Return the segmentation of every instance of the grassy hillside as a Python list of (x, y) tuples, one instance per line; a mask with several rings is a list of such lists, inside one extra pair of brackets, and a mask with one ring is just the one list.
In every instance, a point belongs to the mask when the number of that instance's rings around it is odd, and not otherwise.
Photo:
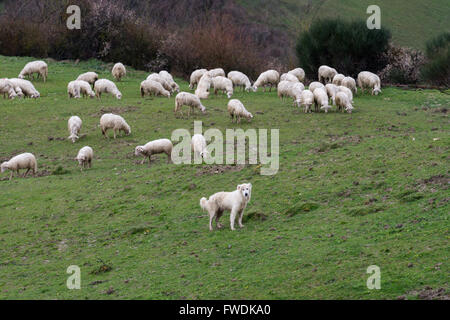
[[(428, 90), (410, 91), (384, 87), (382, 96), (355, 96), (355, 113), (306, 114), (278, 99), (275, 92), (235, 94), (255, 116), (252, 123), (232, 124), (226, 112), (227, 99), (221, 95), (204, 101), (209, 113), (186, 119), (176, 119), (173, 114), (174, 98), (139, 98), (139, 84), (146, 74), (129, 69), (128, 77), (117, 85), (125, 97), (120, 101), (105, 96), (102, 101), (86, 99), (68, 100), (65, 86), (80, 73), (93, 70), (110, 79), (109, 67), (95, 60), (78, 64), (49, 62), (49, 82), (34, 81), (42, 97), (37, 100), (0, 100), (0, 161), (25, 151), (36, 154), (39, 164), (39, 176), (9, 181), (6, 172), (0, 176), (0, 299), (112, 299), (125, 298), (148, 299), (344, 299), (396, 298), (401, 295), (416, 299), (428, 286), (448, 292), (449, 135), (447, 110), (450, 106), (448, 95)], [(260, 176), (258, 166), (177, 165), (166, 164), (166, 156), (154, 156), (152, 166), (139, 165), (133, 154), (135, 146), (157, 138), (170, 137), (173, 130), (179, 128), (192, 129), (194, 119), (202, 120), (205, 128), (280, 128), (280, 170), (276, 176)], [(244, 229), (233, 232), (228, 228), (229, 213), (222, 218), (226, 228), (209, 233), (207, 216), (199, 208), (199, 198), (218, 191), (235, 189), (237, 184), (247, 181), (253, 184), (252, 200), (245, 213)], [(105, 112), (120, 113), (132, 127), (132, 135), (114, 140), (104, 140), (98, 127), (100, 115)], [(0, 77), (15, 77), (29, 59), (0, 57)], [(95, 157), (92, 169), (80, 172), (74, 159), (81, 146), (93, 146)], [(75, 145), (68, 141), (67, 120), (73, 114), (83, 119), (82, 137)], [(368, 290), (366, 269), (370, 264), (381, 267), (381, 290)], [(81, 269), (81, 290), (68, 290), (66, 268), (77, 264)], [(182, 90), (188, 90), (187, 83), (180, 80)]]
[(367, 19), (366, 9), (370, 5), (375, 4), (381, 6), (382, 24), (392, 30), (393, 40), (400, 45), (423, 49), (427, 40), (444, 31), (450, 31), (450, 7), (447, 0), (433, 0), (425, 3), (419, 0), (399, 1), (380, 0), (376, 1), (366, 0), (321, 0), (317, 1), (303, 0), (283, 0), (279, 1), (267, 0), (237, 0), (246, 8), (253, 18), (262, 23), (268, 23), (280, 29), (285, 29), (294, 37), (304, 28), (308, 26), (314, 19), (325, 17), (340, 17), (344, 19)]

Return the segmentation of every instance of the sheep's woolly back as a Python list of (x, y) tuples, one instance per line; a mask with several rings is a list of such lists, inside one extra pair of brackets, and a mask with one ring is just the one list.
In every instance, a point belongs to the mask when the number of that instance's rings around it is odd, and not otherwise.
[(346, 87), (350, 89), (354, 95), (355, 94), (357, 93), (356, 81), (351, 77), (346, 77), (341, 81), (341, 85)]
[(345, 77), (343, 74), (338, 74), (333, 77), (332, 84), (336, 85), (337, 86), (341, 85), (342, 81)]
[(317, 82), (312, 82), (309, 86), (309, 90), (313, 92), (314, 94), (314, 91), (318, 88), (325, 88), (325, 87), (322, 83), (315, 81)]
[(233, 94), (233, 84), (231, 80), (225, 77), (221, 76), (217, 76), (217, 77), (212, 78), (212, 84), (214, 88), (215, 92), (216, 92), (219, 90), (227, 91), (226, 92), (229, 99)]
[(298, 100), (296, 101), (299, 107), (304, 106), (305, 110), (304, 108), (305, 113), (309, 112), (311, 107), (314, 102), (314, 93), (309, 90), (303, 90)]
[(301, 82), (303, 82), (305, 78), (305, 73), (303, 69), (301, 68), (296, 68), (294, 69), (289, 71), (288, 73), (293, 75), (297, 77), (297, 79)]
[(150, 95), (153, 94), (157, 96), (159, 95), (164, 96), (168, 98), (170, 98), (170, 92), (165, 89), (160, 82), (159, 82), (152, 80), (144, 80), (143, 82), (142, 80), (140, 87), (141, 95), (143, 98), (146, 94)]
[(195, 85), (197, 85), (202, 76), (208, 71), (205, 69), (197, 69), (191, 73), (190, 79), (190, 83), (189, 87), (190, 89), (194, 89)]
[(76, 140), (79, 139), (79, 136), (78, 136), (81, 129), (82, 124), (82, 120), (77, 116), (72, 116), (68, 121), (68, 130), (70, 135), (69, 135), (68, 139), (75, 143)]
[(183, 105), (184, 105), (200, 109), (204, 113), (206, 109), (202, 104), (199, 97), (193, 94), (186, 92), (181, 92), (179, 93), (178, 93), (175, 99), (175, 112), (179, 111)]
[(318, 88), (312, 93), (314, 93), (315, 101), (318, 106), (326, 112), (328, 112), (328, 109), (330, 109), (330, 107), (328, 103), (328, 96), (325, 89), (323, 88)]
[(172, 142), (168, 139), (157, 139), (159, 140), (154, 140), (149, 142), (143, 146), (137, 146), (135, 149), (135, 155), (138, 156), (138, 155), (149, 156), (153, 154), (165, 153), (169, 155), (171, 155), (172, 150), (173, 146)]
[(338, 73), (335, 69), (325, 65), (323, 65), (319, 67), (318, 72), (318, 81), (321, 82), (327, 83), (331, 83), (335, 75), (339, 74)]
[(33, 170), (33, 174), (37, 172), (37, 163), (36, 159), (34, 155), (30, 153), (22, 153), (1, 164), (1, 172), (3, 172), (7, 169), (11, 170), (12, 171), (16, 171), (20, 169), (29, 169)]
[(106, 129), (112, 129), (125, 131), (128, 134), (132, 133), (130, 127), (127, 123), (123, 117), (110, 113), (107, 114), (104, 114), (100, 119), (100, 126), (102, 130), (102, 131), (106, 131)]
[(254, 86), (256, 88), (263, 86), (267, 84), (276, 85), (278, 85), (280, 79), (279, 74), (276, 70), (268, 70), (262, 73), (261, 73), (257, 80), (255, 81)]
[(20, 73), (18, 77), (18, 78), (22, 79), (26, 76), (30, 76), (35, 73), (37, 73), (41, 76), (43, 77), (44, 82), (45, 82), (48, 75), (48, 65), (43, 61), (33, 61), (28, 63), (27, 63)]
[(285, 73), (280, 76), (280, 81), (287, 81), (296, 82), (300, 82), (296, 76), (292, 74), (286, 73)]
[(212, 78), (219, 76), (221, 76), (225, 77), (225, 71), (221, 68), (214, 68), (216, 69), (212, 69), (208, 71), (208, 73), (211, 77)]
[(14, 84), (10, 81), (7, 79), (0, 79), (0, 94), (7, 94), (10, 99), (13, 99), (18, 96), (14, 88)]
[(40, 97), (40, 93), (36, 90), (34, 86), (30, 81), (22, 79), (14, 78), (10, 79), (8, 79), (16, 88), (20, 88), (24, 95), (28, 97), (34, 98), (38, 98)]
[(381, 92), (381, 82), (379, 77), (375, 74), (371, 72), (365, 71), (358, 73), (358, 79), (357, 77), (358, 85), (362, 90), (367, 89), (372, 89), (372, 95), (374, 94), (376, 95)]
[(206, 148), (206, 140), (202, 134), (194, 134), (191, 141), (192, 150), (196, 153), (200, 154), (200, 156), (204, 158), (207, 154), (208, 152)]
[(227, 78), (231, 80), (234, 86), (244, 86), (245, 88), (245, 90), (249, 91), (251, 88), (251, 83), (247, 75), (239, 71), (230, 71), (227, 76)]
[(246, 118), (249, 120), (253, 118), (253, 115), (249, 112), (246, 109), (240, 100), (236, 99), (232, 99), (228, 102), (227, 109), (228, 111), (231, 116), (242, 117)]
[(126, 70), (125, 66), (121, 63), (120, 62), (115, 64), (112, 70), (112, 74), (114, 78), (118, 81), (121, 81), (121, 78), (125, 76), (126, 76)]
[(98, 80), (98, 74), (94, 72), (85, 72), (87, 73), (80, 74), (76, 80), (82, 80), (87, 82), (92, 85), (93, 84)]
[(337, 89), (338, 92), (343, 92), (348, 96), (349, 100), (353, 103), (353, 94), (351, 90), (346, 87), (342, 86), (338, 86)]
[(349, 113), (351, 113), (353, 109), (353, 107), (349, 98), (344, 92), (338, 92), (336, 95), (335, 99), (336, 105), (338, 108), (346, 111)]
[(201, 99), (207, 99), (209, 96), (209, 91), (212, 83), (212, 79), (209, 73), (210, 72), (207, 72), (201, 77), (196, 89), (195, 94), (196, 95)]
[(99, 97), (100, 97), (102, 93), (108, 93), (114, 95), (117, 99), (121, 99), (122, 95), (120, 91), (118, 89), (115, 83), (107, 79), (100, 79), (95, 82), (94, 87), (95, 92), (98, 98)]

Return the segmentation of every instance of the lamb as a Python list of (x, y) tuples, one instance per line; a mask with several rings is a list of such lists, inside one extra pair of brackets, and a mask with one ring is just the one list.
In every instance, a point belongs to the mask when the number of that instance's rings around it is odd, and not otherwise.
[(198, 83), (201, 78), (207, 71), (206, 69), (197, 69), (191, 73), (190, 79), (190, 83), (189, 88), (192, 90)]
[(151, 141), (146, 144), (142, 146), (137, 146), (135, 149), (135, 157), (140, 155), (145, 156), (141, 164), (144, 164), (147, 156), (149, 160), (149, 167), (151, 163), (151, 155), (164, 153), (168, 156), (167, 163), (171, 163), (171, 157), (173, 146), (172, 142), (167, 139), (160, 139)]
[(40, 75), (43, 79), (45, 83), (48, 75), (48, 65), (43, 61), (33, 61), (28, 63), (27, 63), (20, 73), (18, 77), (20, 79), (24, 79), (26, 75), (27, 76), (33, 78), (34, 81), (34, 73), (38, 73), (38, 79)]
[(212, 84), (214, 88), (214, 92), (216, 95), (219, 90), (220, 90), (227, 93), (227, 97), (230, 98), (233, 94), (233, 82), (229, 79), (225, 77), (221, 76), (217, 76), (217, 77), (212, 78)]
[(236, 190), (232, 192), (219, 192), (209, 197), (208, 201), (205, 197), (200, 199), (200, 205), (203, 210), (208, 212), (209, 216), (209, 227), (210, 231), (213, 231), (212, 222), (215, 217), (216, 228), (221, 228), (224, 226), (219, 223), (219, 220), (225, 210), (230, 211), (230, 224), (231, 230), (235, 230), (234, 226), (236, 217), (238, 215), (238, 223), (240, 228), (244, 227), (242, 223), (243, 213), (247, 205), (250, 201), (251, 197), (252, 183), (238, 185)]
[(131, 134), (131, 130), (129, 125), (126, 122), (123, 117), (110, 113), (106, 114), (104, 114), (100, 119), (100, 126), (102, 133), (105, 138), (109, 138), (106, 134), (108, 129), (113, 129), (114, 133), (114, 139), (116, 139), (116, 132), (119, 131), (124, 131), (127, 135)]
[(250, 122), (253, 117), (251, 113), (247, 111), (243, 104), (237, 99), (232, 99), (228, 102), (227, 109), (233, 122), (234, 122), (235, 119), (237, 123), (240, 123), (241, 119), (241, 117), (247, 118), (248, 122)]
[(209, 92), (212, 82), (212, 78), (208, 72), (201, 77), (201, 78), (197, 86), (197, 88), (195, 91), (195, 95), (199, 97), (201, 99), (207, 99), (209, 96)]
[(95, 93), (97, 97), (97, 98), (101, 98), (102, 93), (108, 93), (113, 95), (118, 99), (120, 100), (122, 98), (122, 94), (121, 93), (118, 89), (114, 82), (111, 81), (106, 79), (100, 79), (95, 82), (94, 87)]
[(256, 81), (253, 86), (255, 92), (257, 91), (258, 87), (263, 86), (264, 86), (264, 93), (266, 90), (266, 85), (270, 85), (269, 93), (271, 90), (272, 86), (277, 86), (280, 80), (279, 73), (275, 70), (269, 70), (260, 74), (260, 75)]
[(348, 97), (345, 93), (341, 91), (336, 94), (335, 102), (336, 100), (336, 105), (338, 108), (338, 110), (346, 111), (349, 113), (351, 113), (353, 109), (353, 107)]
[(304, 112), (307, 113), (311, 111), (311, 107), (314, 102), (314, 93), (309, 90), (303, 90), (301, 93), (300, 97), (296, 100), (297, 104), (299, 107), (304, 106)]
[(164, 96), (168, 98), (170, 98), (170, 92), (164, 89), (161, 83), (151, 80), (144, 80), (143, 82), (142, 80), (140, 87), (141, 97), (143, 97), (147, 94), (151, 96), (153, 94), (156, 96), (160, 96), (158, 95)]
[(296, 82), (300, 82), (296, 76), (292, 74), (286, 73), (285, 73), (280, 76), (280, 81), (287, 81)]
[(149, 75), (146, 80), (152, 80), (160, 83), (166, 91), (172, 92), (173, 90), (171, 85), (162, 77), (158, 74), (157, 73), (153, 73)]
[(196, 95), (186, 92), (182, 92), (178, 93), (175, 99), (175, 108), (174, 113), (176, 114), (179, 110), (182, 116), (181, 106), (185, 105), (190, 107), (190, 108), (188, 112), (188, 117), (190, 116), (190, 112), (195, 110), (193, 109), (196, 108), (200, 109), (202, 113), (206, 113), (206, 109), (202, 104), (199, 97)]
[(75, 160), (77, 160), (80, 166), (80, 170), (82, 171), (85, 167), (91, 168), (92, 166), (93, 155), (94, 155), (92, 147), (86, 146), (82, 148), (79, 151)]
[(293, 75), (296, 76), (299, 81), (299, 82), (303, 82), (305, 78), (305, 73), (303, 69), (301, 68), (296, 68), (294, 69), (289, 71), (288, 73)]
[(4, 93), (3, 94), (5, 99), (5, 95), (7, 94), (9, 99), (13, 99), (17, 97), (18, 96), (15, 90), (14, 89), (14, 84), (10, 81), (7, 79), (0, 79), (0, 94)]
[(330, 67), (325, 65), (323, 65), (319, 67), (318, 72), (318, 81), (325, 84), (330, 83), (331, 83), (334, 77), (334, 76), (338, 74), (336, 70), (336, 69)]
[(25, 97), (29, 97), (35, 99), (40, 97), (40, 93), (38, 92), (30, 81), (22, 79), (14, 78), (10, 79), (8, 79), (14, 86), (16, 92), (20, 89)]
[(71, 139), (74, 144), (79, 138), (79, 133), (81, 129), (82, 124), (82, 120), (77, 116), (72, 116), (68, 121), (68, 130), (70, 135), (68, 138), (70, 141)]
[(219, 76), (221, 76), (225, 77), (225, 71), (221, 68), (214, 68), (216, 69), (212, 69), (208, 71), (208, 73), (211, 77), (212, 78)]
[(319, 111), (319, 107), (320, 105), (320, 109), (325, 110), (325, 113), (327, 113), (330, 108), (331, 108), (328, 103), (329, 99), (325, 89), (323, 88), (318, 88), (312, 93), (314, 93), (315, 103), (315, 109), (317, 113)]
[(336, 94), (338, 91), (338, 87), (336, 85), (332, 84), (326, 84), (325, 88), (328, 96), (331, 100), (332, 104), (335, 104), (335, 98)]
[(171, 74), (168, 72), (164, 70), (163, 70), (159, 72), (159, 75), (165, 80), (166, 80), (171, 87), (171, 91), (174, 92), (179, 92), (179, 86), (174, 80)]
[(315, 91), (315, 89), (319, 88), (323, 88), (324, 90), (325, 86), (320, 82), (315, 81), (315, 82), (310, 83), (309, 86), (309, 90), (313, 92)]
[(194, 134), (191, 140), (191, 147), (194, 154), (199, 156), (203, 159), (207, 157), (208, 153), (206, 146), (206, 140), (202, 134)]
[(352, 104), (353, 102), (353, 94), (351, 90), (346, 87), (342, 86), (338, 86), (338, 88), (337, 86), (338, 92), (344, 92), (348, 97)]
[(377, 95), (382, 92), (381, 91), (381, 82), (379, 77), (375, 74), (367, 71), (363, 71), (358, 74), (358, 78), (357, 79), (358, 85), (361, 89), (362, 93), (364, 93), (364, 89), (372, 89), (372, 95)]
[(112, 70), (112, 74), (114, 78), (118, 81), (121, 81), (122, 77), (126, 76), (126, 70), (125, 66), (121, 63), (120, 62), (115, 64)]
[(87, 73), (80, 74), (76, 80), (82, 80), (87, 82), (91, 85), (93, 85), (98, 79), (98, 74), (94, 72), (85, 72)]
[(342, 80), (341, 85), (346, 87), (350, 89), (351, 90), (353, 94), (355, 94), (357, 93), (357, 89), (355, 80), (351, 77), (347, 76), (349, 77), (346, 77)]
[(232, 82), (233, 86), (242, 87), (242, 92), (245, 89), (248, 93), (252, 88), (251, 83), (248, 77), (243, 73), (239, 71), (230, 71), (227, 76)]
[(337, 85), (335, 86), (340, 86), (342, 82), (342, 81), (345, 77), (346, 76), (342, 74), (338, 74), (333, 77), (332, 84)]
[(26, 173), (22, 176), (25, 177), (31, 169), (33, 170), (33, 174), (37, 174), (37, 163), (36, 159), (34, 155), (30, 153), (23, 153), (14, 157), (8, 161), (3, 162), (0, 167), (1, 167), (1, 173), (5, 172), (6, 170), (10, 170), (11, 172), (9, 180), (11, 180), (13, 176), (14, 170), (17, 174), (20, 178), (19, 169), (27, 169)]

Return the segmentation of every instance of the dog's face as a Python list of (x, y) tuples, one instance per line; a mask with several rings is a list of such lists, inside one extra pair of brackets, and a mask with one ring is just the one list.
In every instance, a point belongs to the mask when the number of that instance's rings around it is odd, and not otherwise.
[(244, 198), (245, 198), (247, 202), (250, 201), (251, 196), (252, 184), (250, 183), (248, 184), (242, 184), (237, 186), (237, 190), (239, 190)]

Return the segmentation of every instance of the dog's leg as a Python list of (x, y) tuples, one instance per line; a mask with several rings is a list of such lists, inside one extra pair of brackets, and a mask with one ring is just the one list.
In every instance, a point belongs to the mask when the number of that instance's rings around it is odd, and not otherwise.
[(230, 226), (232, 231), (236, 230), (235, 229), (234, 227), (235, 219), (237, 214), (237, 210), (233, 208), (231, 211), (230, 218)]
[(220, 222), (219, 224), (219, 219), (220, 219), (223, 213), (223, 211), (221, 210), (217, 212), (216, 217), (216, 227), (219, 229), (223, 228), (223, 226)]
[(243, 214), (244, 210), (242, 209), (239, 213), (239, 218), (238, 223), (240, 228), (243, 228), (244, 226), (242, 223)]

